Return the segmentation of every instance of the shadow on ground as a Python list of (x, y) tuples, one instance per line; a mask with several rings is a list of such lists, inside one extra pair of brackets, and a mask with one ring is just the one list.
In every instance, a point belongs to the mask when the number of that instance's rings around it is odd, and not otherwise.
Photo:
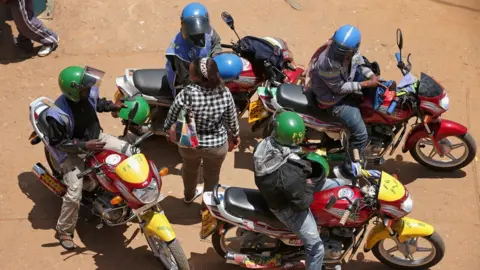
[(12, 28), (9, 24), (5, 23), (3, 18), (5, 10), (1, 7), (4, 5), (0, 5), (0, 64), (5, 65), (12, 63), (21, 62), (30, 58), (31, 58), (37, 54), (34, 53), (38, 50), (38, 46), (33, 52), (29, 53), (24, 52), (15, 46), (13, 37)]
[(192, 225), (201, 223), (201, 215), (200, 217), (201, 204), (195, 202), (188, 204), (184, 203), (182, 199), (171, 196), (168, 196), (160, 203), (169, 221), (173, 224), (188, 225)]
[(390, 159), (386, 161), (384, 165), (371, 167), (371, 169), (383, 170), (384, 171), (391, 174), (397, 172), (399, 180), (405, 185), (422, 178), (431, 179), (439, 178), (444, 179), (455, 181), (455, 179), (466, 177), (466, 173), (462, 170), (458, 170), (453, 172), (439, 172), (431, 170), (415, 162), (404, 161), (397, 157), (397, 159), (401, 160)]

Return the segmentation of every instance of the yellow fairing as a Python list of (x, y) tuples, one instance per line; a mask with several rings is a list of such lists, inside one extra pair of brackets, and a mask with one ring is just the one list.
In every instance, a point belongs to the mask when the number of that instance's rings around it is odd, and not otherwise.
[(176, 238), (176, 235), (171, 225), (163, 212), (160, 213), (156, 212), (148, 212), (142, 216), (142, 219), (145, 220), (145, 234), (152, 236), (156, 236), (160, 239), (166, 242), (170, 242)]
[[(428, 236), (433, 234), (434, 230), (433, 226), (423, 222), (410, 218), (406, 217), (393, 223), (391, 227), (398, 235), (399, 241), (403, 242), (413, 237), (422, 236)], [(365, 246), (364, 247), (365, 251), (371, 250), (376, 243), (384, 239), (390, 238), (390, 235), (386, 227), (381, 223), (379, 223), (370, 231), (367, 237)]]
[(126, 159), (119, 164), (115, 169), (116, 174), (123, 180), (128, 183), (137, 184), (143, 183), (146, 179), (149, 173), (149, 167), (148, 162), (144, 155), (140, 153), (132, 156)]
[(383, 201), (390, 202), (396, 201), (404, 197), (406, 191), (402, 183), (400, 182), (392, 176), (387, 173), (383, 172), (382, 171), (381, 179), (381, 183), (378, 195), (378, 199)]

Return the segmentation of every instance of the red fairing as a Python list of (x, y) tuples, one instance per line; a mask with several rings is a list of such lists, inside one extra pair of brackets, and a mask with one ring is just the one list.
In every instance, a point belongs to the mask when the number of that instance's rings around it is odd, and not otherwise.
[[(465, 135), (468, 131), (466, 127), (458, 123), (448, 120), (442, 119), (438, 119), (438, 122), (432, 122), (428, 124), (430, 129), (434, 132), (434, 139), (439, 140), (445, 138), (449, 136), (458, 136)], [(405, 144), (402, 150), (405, 153), (414, 146), (416, 142), (423, 138), (425, 138), (429, 136), (425, 128), (422, 124), (418, 124), (410, 131), (406, 139)]]
[[(115, 185), (114, 186), (114, 181), (120, 181), (119, 177), (115, 174), (115, 166), (127, 158), (129, 158), (126, 155), (109, 150), (105, 149), (95, 155), (96, 159), (101, 163), (107, 163), (108, 165), (103, 166), (102, 171), (106, 177), (100, 177), (97, 175), (94, 176), (95, 180), (99, 182), (106, 190), (112, 193), (119, 193), (119, 191)], [(96, 164), (94, 159), (89, 159), (87, 163), (89, 167), (93, 167)]]
[[(341, 226), (339, 223), (343, 215), (350, 203), (346, 200), (337, 200), (333, 207), (327, 210), (326, 207), (327, 203), (331, 196), (335, 196), (336, 198), (343, 197), (347, 197), (352, 201), (358, 198), (362, 200), (363, 196), (358, 187), (350, 186), (343, 186), (318, 192), (314, 194), (314, 200), (310, 207), (311, 210), (316, 219), (318, 226), (328, 227)], [(355, 218), (351, 215), (344, 227), (355, 227), (364, 224), (369, 218), (372, 212), (370, 208), (366, 207), (358, 211), (358, 212)]]
[(366, 94), (360, 106), (362, 117), (367, 124), (373, 123), (378, 124), (385, 124), (392, 125), (409, 118), (413, 115), (413, 110), (409, 107), (402, 108), (398, 104), (396, 108), (391, 115), (387, 114), (387, 110), (395, 97), (395, 91), (385, 91), (384, 97), (384, 101), (376, 111), (373, 107), (374, 93), (370, 93)]

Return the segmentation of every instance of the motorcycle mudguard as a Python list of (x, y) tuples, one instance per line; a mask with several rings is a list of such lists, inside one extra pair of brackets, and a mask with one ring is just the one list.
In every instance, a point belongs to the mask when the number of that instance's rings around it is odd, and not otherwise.
[(32, 171), (43, 184), (51, 191), (58, 196), (61, 197), (67, 192), (67, 187), (57, 179), (40, 163), (36, 163), (33, 167)]
[[(434, 228), (430, 225), (421, 221), (406, 217), (394, 222), (391, 227), (398, 234), (398, 238), (401, 243), (407, 240), (412, 237), (423, 236), (428, 236), (434, 234)], [(367, 252), (371, 250), (375, 245), (375, 244), (384, 239), (391, 238), (390, 234), (388, 230), (383, 224), (384, 223), (380, 223), (373, 227), (370, 231), (367, 237), (366, 242), (364, 247), (364, 251)]]
[[(428, 123), (429, 127), (434, 133), (435, 140), (439, 140), (449, 136), (456, 136), (465, 135), (467, 132), (467, 127), (455, 122), (449, 120), (439, 119), (439, 121), (434, 123)], [(406, 139), (403, 147), (401, 152), (405, 153), (411, 149), (415, 144), (415, 143), (421, 139), (429, 136), (425, 128), (422, 124), (417, 124), (414, 128), (410, 130)]]
[(150, 236), (158, 236), (162, 240), (166, 242), (171, 242), (177, 237), (170, 223), (166, 217), (163, 211), (159, 213), (159, 212), (150, 211), (146, 213), (141, 217), (145, 222), (144, 229), (144, 233)]

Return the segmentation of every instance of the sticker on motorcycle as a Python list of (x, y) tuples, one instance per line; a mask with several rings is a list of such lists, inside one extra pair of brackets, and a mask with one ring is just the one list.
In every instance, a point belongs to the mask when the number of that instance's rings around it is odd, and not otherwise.
[(345, 197), (351, 200), (354, 196), (354, 191), (352, 189), (348, 188), (343, 188), (338, 191), (338, 198)]
[(106, 163), (110, 165), (114, 165), (118, 164), (121, 160), (121, 157), (117, 154), (111, 154), (113, 155), (109, 155), (105, 160)]

